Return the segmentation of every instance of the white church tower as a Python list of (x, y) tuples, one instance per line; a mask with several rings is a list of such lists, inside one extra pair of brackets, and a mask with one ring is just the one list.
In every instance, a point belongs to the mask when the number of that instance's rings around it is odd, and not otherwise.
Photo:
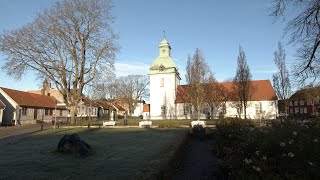
[(177, 87), (180, 83), (181, 78), (180, 78), (178, 70), (175, 64), (171, 58), (170, 55), (171, 48), (169, 44), (165, 38), (160, 42), (159, 49), (159, 55), (154, 61), (151, 66), (149, 70), (150, 86), (150, 119), (166, 119), (175, 118), (176, 114), (176, 107), (175, 103)]

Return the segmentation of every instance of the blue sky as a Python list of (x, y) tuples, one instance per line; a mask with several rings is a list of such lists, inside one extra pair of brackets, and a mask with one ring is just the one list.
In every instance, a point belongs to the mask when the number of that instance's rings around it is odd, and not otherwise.
[[(252, 75), (252, 79), (271, 79), (275, 70), (273, 53), (277, 48), (277, 44), (280, 39), (284, 43), (287, 56), (287, 62), (289, 66), (294, 60), (295, 48), (288, 45), (286, 38), (283, 38), (283, 30), (284, 26), (280, 22), (274, 23), (274, 18), (269, 16), (269, 11), (271, 0), (226, 0), (222, 1), (212, 0), (164, 0), (160, 1), (154, 0), (113, 0), (114, 7), (112, 13), (116, 18), (113, 25), (114, 31), (118, 33), (120, 38), (118, 42), (121, 48), (116, 59), (116, 72), (117, 76), (132, 74), (147, 74), (149, 66), (158, 55), (158, 46), (163, 37), (163, 30), (166, 30), (166, 37), (172, 48), (171, 55), (179, 69), (180, 74), (182, 79), (181, 84), (185, 84), (185, 68), (188, 54), (193, 54), (197, 47), (202, 51), (207, 62), (210, 66), (217, 80), (222, 81), (232, 78), (235, 74), (237, 66), (237, 58), (240, 44), (244, 50)], [(30, 0), (26, 1), (22, 0), (0, 0), (0, 32), (17, 28), (31, 21), (36, 14), (44, 7), (49, 7), (54, 0)], [(6, 87), (19, 90), (38, 89), (41, 83), (35, 80), (33, 75), (29, 72), (19, 82), (10, 77), (6, 76), (4, 72), (0, 72), (0, 87)], [(0, 67), (3, 63), (4, 57), (0, 53)]]

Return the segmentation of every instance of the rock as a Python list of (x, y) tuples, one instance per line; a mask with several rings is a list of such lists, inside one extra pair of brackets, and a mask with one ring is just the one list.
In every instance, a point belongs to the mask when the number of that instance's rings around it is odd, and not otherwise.
[(78, 134), (73, 134), (69, 135), (65, 134), (61, 139), (58, 144), (58, 149), (56, 149), (60, 152), (73, 152), (73, 153), (78, 155), (85, 156), (89, 153), (91, 148), (90, 145), (85, 142), (81, 140)]

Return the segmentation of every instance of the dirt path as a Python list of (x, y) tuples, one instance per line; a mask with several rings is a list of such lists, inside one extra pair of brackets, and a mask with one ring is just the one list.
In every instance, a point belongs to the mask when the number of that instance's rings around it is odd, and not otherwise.
[(172, 179), (174, 180), (191, 179), (219, 179), (219, 173), (217, 170), (217, 159), (211, 151), (210, 152), (209, 145), (212, 143), (214, 143), (213, 140), (208, 139), (204, 131), (193, 131), (192, 137), (189, 141), (185, 150), (184, 155), (177, 169), (176, 173)]
[[(9, 143), (15, 142), (20, 139), (31, 133), (42, 130), (41, 129), (41, 126), (38, 124), (35, 124), (31, 125), (21, 125), (4, 127), (0, 127), (0, 143)], [(45, 129), (51, 128), (51, 126), (49, 125), (45, 125), (44, 128)]]

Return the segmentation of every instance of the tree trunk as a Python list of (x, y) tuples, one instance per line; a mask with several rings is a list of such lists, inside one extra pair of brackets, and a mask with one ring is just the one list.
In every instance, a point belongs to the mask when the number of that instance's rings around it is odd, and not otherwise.
[(247, 119), (246, 114), (246, 106), (244, 106), (244, 119), (246, 120)]
[(76, 123), (75, 115), (76, 113), (76, 109), (75, 105), (71, 105), (70, 108), (70, 124), (73, 125)]

